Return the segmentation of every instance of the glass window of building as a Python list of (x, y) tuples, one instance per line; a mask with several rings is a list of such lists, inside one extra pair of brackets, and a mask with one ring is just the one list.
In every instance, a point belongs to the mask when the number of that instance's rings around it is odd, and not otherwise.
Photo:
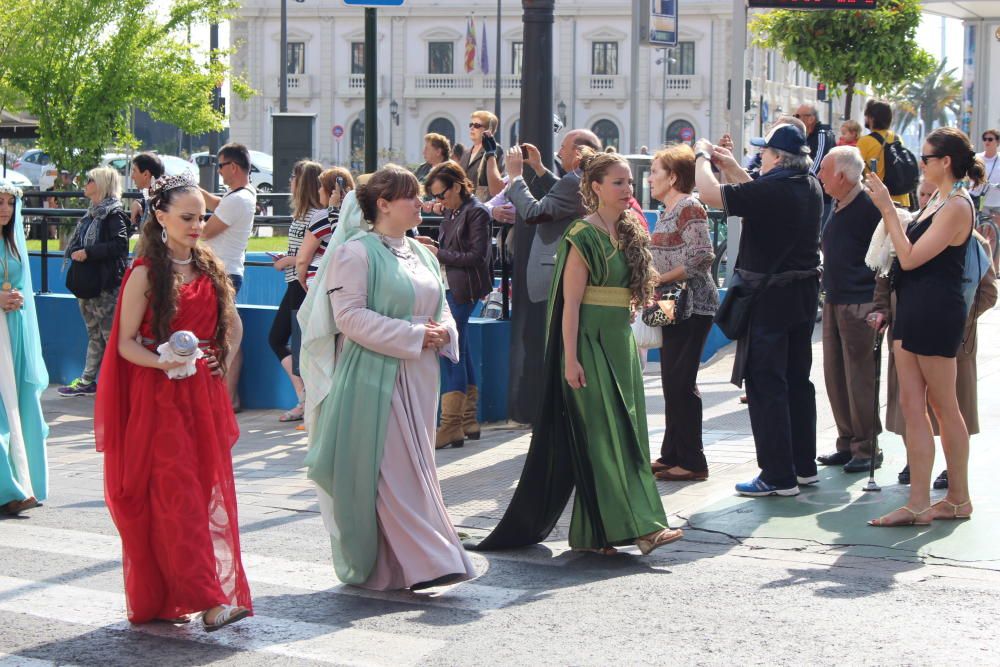
[(305, 44), (302, 42), (287, 42), (287, 74), (305, 74)]
[(591, 129), (598, 137), (601, 141), (603, 146), (606, 148), (610, 146), (618, 148), (620, 141), (620, 132), (618, 127), (613, 121), (606, 119), (602, 119), (593, 124)]
[(351, 165), (351, 169), (357, 172), (363, 171), (364, 163), (364, 146), (365, 148), (364, 128), (365, 124), (363, 118), (359, 117), (351, 124), (350, 131), (350, 142), (351, 152), (350, 157)]
[(618, 75), (618, 42), (594, 42), (592, 45), (592, 74), (597, 75)]
[(351, 42), (351, 74), (364, 74), (364, 42)]
[(435, 133), (440, 134), (448, 138), (449, 142), (454, 145), (456, 138), (456, 132), (454, 124), (446, 118), (438, 117), (431, 121), (427, 129), (427, 133)]
[(517, 76), (521, 76), (522, 72), (523, 54), (523, 42), (519, 41), (511, 43), (511, 74)]
[(679, 42), (677, 46), (670, 50), (668, 59), (669, 67), (668, 74), (673, 75), (693, 75), (695, 72), (695, 44), (692, 40), (685, 42)]
[(428, 73), (433, 74), (454, 74), (454, 69), (453, 57), (454, 51), (454, 42), (429, 42)]

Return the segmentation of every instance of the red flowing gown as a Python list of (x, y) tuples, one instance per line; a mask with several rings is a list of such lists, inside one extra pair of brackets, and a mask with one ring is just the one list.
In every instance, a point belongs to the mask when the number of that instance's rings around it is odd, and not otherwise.
[[(203, 611), (223, 603), (251, 608), (250, 591), (240, 556), (236, 497), (231, 451), (240, 433), (222, 377), (212, 375), (203, 358), (197, 362), (197, 374), (180, 380), (170, 380), (162, 370), (137, 366), (117, 355), (121, 301), (119, 297), (113, 328), (102, 366), (95, 410), (95, 432), (98, 451), (104, 451), (105, 500), (122, 539), (124, 579), (129, 621), (139, 623)], [(201, 276), (180, 288), (179, 301), (171, 331), (190, 330), (201, 340), (213, 340), (219, 316), (215, 288), (208, 276)], [(152, 311), (147, 309), (139, 330), (144, 338), (155, 338), (151, 329)]]

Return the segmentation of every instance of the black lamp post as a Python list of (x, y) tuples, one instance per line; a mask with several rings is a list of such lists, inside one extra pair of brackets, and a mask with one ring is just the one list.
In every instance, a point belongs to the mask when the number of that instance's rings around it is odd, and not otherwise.
[(399, 121), (398, 104), (396, 100), (392, 100), (389, 106), (390, 113), (391, 119), (395, 125), (399, 126)]

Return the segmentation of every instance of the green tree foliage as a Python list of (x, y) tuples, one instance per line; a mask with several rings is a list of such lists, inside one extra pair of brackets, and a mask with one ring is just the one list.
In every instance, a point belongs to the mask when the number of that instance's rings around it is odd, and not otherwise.
[[(0, 0), (0, 5), (10, 11), (0, 16), (0, 35), (8, 36), (0, 63), (0, 95), (8, 87), (24, 109), (39, 119), (39, 144), (59, 166), (77, 171), (94, 166), (109, 146), (135, 145), (128, 123), (132, 108), (143, 109), (156, 119), (175, 124), (186, 132), (199, 133), (222, 128), (223, 115), (212, 107), (212, 89), (227, 76), (226, 52), (219, 51), (209, 63), (182, 39), (183, 29), (189, 25), (221, 20), (236, 8), (236, 0), (174, 0), (166, 10), (162, 0)], [(232, 81), (233, 93), (245, 96), (252, 92), (241, 78)]]
[(844, 117), (849, 118), (855, 88), (859, 85), (870, 85), (877, 93), (884, 94), (901, 86), (915, 81), (934, 70), (934, 58), (917, 45), (916, 35), (921, 13), (919, 0), (878, 0), (877, 9), (809, 11), (776, 10), (754, 16), (750, 25), (756, 45), (778, 50), (785, 59), (797, 62), (803, 69), (832, 86), (841, 86), (846, 94)]
[[(903, 132), (919, 118), (923, 121), (924, 132), (928, 133), (936, 126), (945, 126), (953, 123), (953, 118), (957, 118), (961, 112), (963, 93), (962, 83), (956, 76), (957, 68), (946, 70), (946, 58), (930, 74), (915, 82), (900, 87), (891, 97), (897, 109), (894, 119), (897, 132)], [(950, 110), (952, 118), (947, 117)]]

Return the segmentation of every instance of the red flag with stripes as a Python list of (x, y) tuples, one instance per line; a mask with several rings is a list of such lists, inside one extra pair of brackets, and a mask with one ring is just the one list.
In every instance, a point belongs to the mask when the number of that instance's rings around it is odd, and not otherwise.
[(467, 23), (467, 30), (465, 46), (465, 69), (467, 73), (473, 72), (476, 65), (476, 37), (475, 32), (474, 19), (470, 17)]

